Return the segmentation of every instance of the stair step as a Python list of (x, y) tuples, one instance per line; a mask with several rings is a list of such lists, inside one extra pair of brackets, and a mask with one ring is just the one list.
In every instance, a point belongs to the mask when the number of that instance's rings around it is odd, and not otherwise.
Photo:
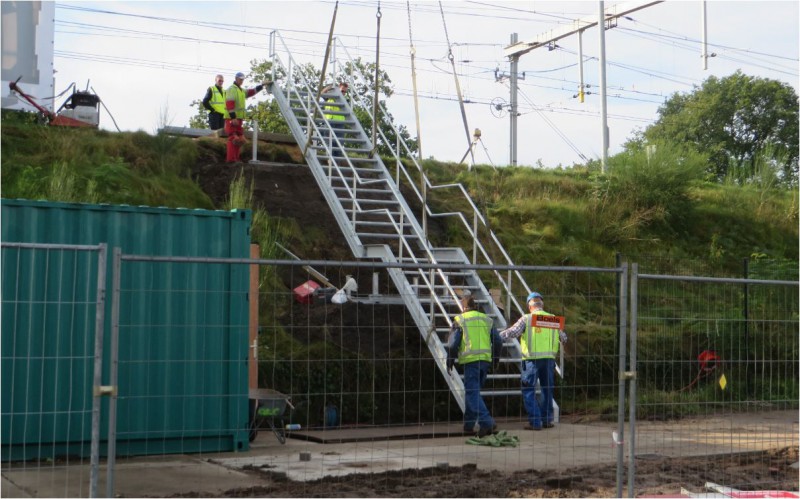
[[(344, 151), (360, 153), (366, 154), (366, 153), (370, 152), (370, 149), (360, 148), (354, 148), (345, 146), (344, 148), (340, 148), (335, 144), (333, 145), (338, 149), (343, 149)], [(311, 148), (320, 151), (324, 151), (327, 146), (322, 144), (316, 144), (312, 143)], [(350, 139), (345, 139), (348, 140)]]
[[(395, 199), (371, 199), (357, 198), (357, 202), (360, 204), (385, 205), (399, 205), (399, 201)], [(339, 198), (339, 201), (344, 204), (345, 203), (352, 204), (354, 201), (350, 198)]]
[[(450, 287), (456, 287), (461, 290), (466, 289), (479, 289), (479, 286), (472, 286), (455, 284), (451, 284)], [(438, 290), (444, 289), (447, 287), (443, 284), (434, 284), (434, 288)], [(424, 284), (421, 283), (417, 284), (411, 284), (412, 288), (418, 287), (427, 288)], [(448, 271), (443, 271), (445, 276), (449, 276)]]
[(388, 213), (383, 211), (379, 212), (378, 211), (370, 212), (363, 211), (356, 214), (357, 217), (382, 217), (385, 221), (387, 216), (391, 217), (395, 220), (399, 219), (401, 213), (397, 212), (389, 211)]
[[(327, 161), (329, 159), (340, 162), (339, 168), (345, 176), (354, 170), (360, 174), (365, 173), (370, 173), (383, 174), (385, 170), (378, 168), (369, 168), (365, 166), (355, 166), (351, 167), (347, 164), (346, 159), (349, 159), (352, 164), (362, 163), (360, 164), (372, 162), (372, 166), (376, 166), (373, 160), (366, 160), (356, 157), (337, 157), (320, 154), (316, 156), (319, 160), (323, 159)], [(323, 167), (327, 168), (327, 164), (320, 161)]]
[[(474, 274), (472, 272), (464, 271), (448, 271), (447, 274), (449, 276), (456, 276), (461, 277), (470, 276)], [(410, 272), (408, 271), (403, 271), (406, 272)], [(413, 271), (411, 272), (415, 272), (417, 271)]]
[[(343, 120), (337, 122), (341, 124), (339, 127), (334, 129), (337, 133), (337, 137), (343, 132), (347, 134), (356, 134), (361, 137), (361, 135), (356, 125), (356, 121), (347, 119)], [(296, 116), (296, 120), (302, 129), (307, 130), (310, 119), (304, 115), (300, 116)], [(320, 121), (323, 118), (317, 118), (316, 125), (316, 130), (328, 130)], [(318, 138), (316, 134), (314, 138)]]
[(394, 239), (402, 238), (407, 239), (419, 239), (419, 237), (415, 235), (411, 234), (405, 234), (401, 235), (396, 233), (392, 234), (392, 233), (387, 234), (379, 233), (363, 233), (357, 232), (356, 234), (361, 238), (371, 238)]
[(482, 396), (521, 396), (521, 390), (489, 390), (487, 391), (482, 391), (480, 392)]
[[(390, 190), (386, 189), (372, 189), (368, 188), (358, 187), (357, 193), (362, 194), (384, 194), (394, 196), (394, 192)], [(342, 186), (334, 186), (331, 188), (335, 191), (344, 192), (348, 192), (348, 187)]]
[[(462, 264), (466, 265), (470, 263), (460, 259), (452, 259), (442, 258), (438, 256), (435, 256), (438, 263), (457, 264)], [(402, 262), (404, 262), (410, 259), (401, 259)]]
[[(304, 97), (311, 96), (316, 98), (317, 92), (319, 90), (313, 89), (311, 91), (302, 89), (297, 87), (294, 87), (291, 92), (291, 95), (299, 95)], [(337, 92), (328, 92), (326, 93), (321, 93), (320, 96), (321, 99), (329, 99), (327, 98), (341, 99), (341, 94)], [(280, 89), (284, 92), (285, 92), (285, 89)]]
[(403, 222), (402, 224), (398, 222), (395, 224), (390, 223), (392, 222), (388, 222), (366, 221), (356, 220), (355, 225), (379, 227), (395, 227), (395, 225), (399, 226), (407, 227), (411, 227), (413, 224), (409, 222)]
[[(517, 381), (520, 377), (520, 373), (514, 374), (494, 374), (490, 373), (487, 375), (487, 379), (517, 379)], [(463, 379), (463, 373), (459, 376)]]
[[(379, 184), (383, 185), (380, 181), (385, 179), (380, 171), (367, 168), (352, 168), (348, 166), (340, 166), (337, 171), (335, 166), (331, 165), (332, 173), (328, 176), (329, 165), (323, 163), (322, 166), (325, 171), (326, 176), (333, 181), (339, 181), (338, 187), (349, 186), (352, 190), (353, 182), (365, 188), (373, 188)], [(369, 182), (374, 185), (368, 187), (358, 183), (359, 180)], [(354, 181), (353, 169), (359, 176)]]

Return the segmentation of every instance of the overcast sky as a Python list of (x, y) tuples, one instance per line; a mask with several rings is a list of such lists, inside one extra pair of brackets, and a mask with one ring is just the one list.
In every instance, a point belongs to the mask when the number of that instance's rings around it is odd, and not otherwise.
[[(56, 2), (55, 18), (56, 94), (74, 82), (82, 89), (89, 83), (103, 99), (121, 129), (154, 132), (161, 123), (185, 127), (194, 112), (189, 103), (202, 97), (218, 71), (231, 83), (235, 71), (249, 72), (251, 61), (269, 58), (269, 32), (278, 29), (295, 59), (321, 67), (335, 1), (211, 2)], [(378, 5), (381, 10), (381, 67), (388, 72), (397, 93), (389, 100), (389, 111), (415, 135), (416, 131), (409, 51), (409, 26), (415, 48), (423, 156), (458, 162), (468, 147), (448, 53), (449, 38), (463, 96), (470, 130), (481, 128), (482, 140), (475, 152), (477, 162), (504, 165), (509, 162), (509, 118), (504, 106), (509, 100), (508, 79), (496, 79), (496, 70), (507, 75), (510, 67), (504, 53), (513, 32), (524, 42), (583, 18), (597, 19), (599, 2), (443, 2), (444, 17), (437, 2), (410, 2), (410, 19), (406, 2), (349, 0), (340, 2), (334, 32), (352, 56), (374, 62)], [(619, 152), (624, 141), (656, 119), (658, 106), (674, 92), (687, 92), (710, 76), (724, 77), (740, 69), (746, 74), (780, 80), (798, 89), (799, 1), (707, 1), (708, 52), (717, 55), (708, 59), (708, 70), (701, 68), (702, 3), (698, 1), (668, 1), (635, 12), (606, 32), (606, 44), (610, 154)], [(584, 103), (578, 102), (578, 37), (562, 38), (553, 49), (539, 48), (521, 57), (518, 69), (526, 75), (519, 82), (518, 160), (521, 165), (567, 166), (600, 157), (599, 30), (591, 27), (583, 34), (584, 82), (590, 87)], [(102, 111), (101, 128), (114, 129), (111, 119)], [(264, 100), (271, 98), (263, 92), (253, 99)]]

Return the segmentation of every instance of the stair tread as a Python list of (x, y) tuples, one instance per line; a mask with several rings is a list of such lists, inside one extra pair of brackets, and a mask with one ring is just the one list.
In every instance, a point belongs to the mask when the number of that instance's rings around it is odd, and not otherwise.
[[(386, 194), (394, 197), (394, 191), (387, 189), (370, 189), (366, 187), (358, 187), (355, 193), (364, 194)], [(349, 186), (339, 185), (335, 185), (331, 187), (334, 191), (338, 191), (347, 192), (349, 187), (350, 190), (353, 187)]]
[[(381, 233), (367, 233), (355, 232), (360, 237), (370, 237), (393, 238), (398, 238), (402, 235), (395, 233), (391, 233), (387, 234)], [(402, 237), (409, 239), (419, 239), (419, 236), (412, 234), (403, 234)]]
[[(400, 203), (395, 199), (377, 199), (357, 198), (356, 201), (360, 204), (382, 204), (397, 205)], [(351, 198), (339, 198), (340, 203), (352, 203), (355, 201)]]
[[(384, 226), (393, 227), (395, 224), (388, 222), (364, 221), (362, 220), (356, 220), (354, 223), (357, 225), (373, 226), (378, 227)], [(396, 222), (396, 225), (399, 226), (409, 227), (413, 225), (412, 223), (408, 222)]]

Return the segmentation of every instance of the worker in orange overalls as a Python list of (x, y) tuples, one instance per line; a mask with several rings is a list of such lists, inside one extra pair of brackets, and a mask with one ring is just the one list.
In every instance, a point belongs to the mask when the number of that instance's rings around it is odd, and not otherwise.
[(246, 119), (246, 98), (251, 97), (262, 90), (263, 85), (258, 85), (254, 88), (250, 89), (243, 89), (242, 86), (245, 76), (243, 72), (237, 72), (235, 76), (234, 82), (226, 91), (226, 100), (225, 105), (228, 117), (225, 121), (225, 131), (227, 135), (227, 149), (226, 162), (230, 163), (239, 161), (240, 152), (241, 146), (245, 144), (243, 124), (243, 120)]

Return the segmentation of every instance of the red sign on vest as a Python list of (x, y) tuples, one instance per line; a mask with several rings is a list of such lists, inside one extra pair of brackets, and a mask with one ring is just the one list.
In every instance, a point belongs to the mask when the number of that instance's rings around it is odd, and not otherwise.
[(548, 328), (553, 329), (564, 330), (565, 320), (563, 316), (555, 316), (537, 315), (533, 315), (532, 320), (532, 327)]

